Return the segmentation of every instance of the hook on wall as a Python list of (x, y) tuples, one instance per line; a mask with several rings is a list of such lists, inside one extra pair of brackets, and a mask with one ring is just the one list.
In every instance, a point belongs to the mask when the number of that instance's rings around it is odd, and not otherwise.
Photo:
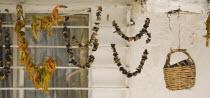
[(167, 16), (169, 20), (169, 29), (171, 30), (170, 22), (170, 18), (169, 15), (178, 13), (178, 19), (179, 17), (179, 12), (183, 11), (179, 8), (176, 10), (172, 10), (168, 12), (166, 12)]

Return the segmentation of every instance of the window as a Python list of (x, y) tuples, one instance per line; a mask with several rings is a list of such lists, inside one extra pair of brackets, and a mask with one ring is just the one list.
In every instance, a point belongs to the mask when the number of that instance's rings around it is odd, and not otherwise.
[[(35, 40), (31, 31), (30, 32), (31, 15), (41, 16), (46, 15), (52, 11), (45, 10), (40, 12), (36, 11), (26, 11), (25, 16), (27, 24), (25, 28), (27, 38), (29, 42), (29, 49), (33, 56), (37, 64), (45, 60), (43, 56), (52, 56), (56, 60), (58, 64), (57, 69), (51, 79), (49, 86), (50, 93), (48, 94), (44, 93), (39, 90), (35, 90), (31, 80), (28, 80), (28, 72), (26, 72), (22, 69), (23, 67), (19, 62), (19, 50), (17, 45), (18, 41), (17, 36), (13, 31), (16, 20), (16, 12), (6, 13), (1, 13), (0, 17), (3, 17), (4, 21), (3, 28), (9, 28), (12, 38), (13, 60), (13, 64), (10, 75), (8, 80), (4, 81), (0, 81), (0, 98), (66, 98), (68, 95), (68, 98), (128, 98), (129, 94), (126, 77), (121, 74), (115, 64), (112, 64), (113, 60), (110, 44), (114, 42), (120, 45), (119, 52), (122, 52), (120, 56), (125, 56), (124, 53), (126, 49), (124, 40), (120, 40), (120, 38), (115, 34), (111, 34), (114, 30), (111, 25), (111, 21), (103, 23), (100, 28), (98, 39), (100, 39), (99, 44), (101, 41), (98, 51), (93, 53), (86, 50), (80, 50), (75, 47), (74, 46), (75, 56), (77, 60), (83, 64), (89, 54), (93, 54), (96, 58), (95, 62), (89, 70), (80, 70), (76, 67), (72, 65), (68, 64), (70, 58), (68, 58), (64, 41), (62, 37), (62, 23), (64, 22), (59, 22), (59, 26), (53, 26), (54, 37), (50, 37), (45, 34), (38, 32), (39, 39)], [(86, 43), (89, 39), (91, 33), (92, 25), (95, 22), (91, 20), (95, 18), (95, 9), (91, 9), (91, 12), (78, 13), (70, 16), (70, 22), (68, 23), (68, 27), (70, 38), (74, 35), (83, 43)], [(107, 14), (113, 15), (114, 17), (119, 16), (124, 16), (123, 18), (119, 17), (116, 21), (122, 22), (123, 26), (125, 27), (126, 8), (117, 8), (113, 9), (111, 8), (107, 8), (107, 11), (102, 13), (104, 18)], [(67, 10), (63, 15), (69, 14)], [(125, 31), (126, 31), (126, 28), (121, 28)]]
[[(59, 22), (59, 26), (54, 26), (53, 29), (54, 36), (50, 37), (48, 35), (38, 31), (39, 40), (35, 40), (30, 28), (31, 20), (31, 15), (42, 16), (48, 14), (38, 13), (25, 13), (26, 23), (25, 31), (26, 33), (26, 37), (29, 42), (29, 50), (34, 57), (35, 63), (37, 65), (44, 61), (44, 56), (52, 56), (57, 62), (57, 69), (54, 73), (49, 84), (49, 89), (53, 89), (50, 94), (46, 94), (36, 90), (34, 90), (34, 86), (31, 80), (28, 80), (28, 72), (22, 70), (23, 66), (19, 62), (19, 50), (17, 44), (18, 43), (17, 36), (13, 31), (13, 27), (15, 23), (16, 19), (14, 14), (1, 14), (1, 19), (3, 19), (4, 25), (3, 23), (4, 31), (8, 28), (10, 29), (13, 45), (13, 64), (10, 75), (8, 80), (4, 81), (0, 81), (0, 86), (3, 88), (19, 88), (15, 91), (9, 90), (4, 90), (0, 91), (0, 96), (3, 98), (14, 98), (28, 98), (30, 95), (30, 98), (35, 98), (39, 97), (48, 98), (46, 97), (52, 98), (56, 97), (57, 98), (62, 98), (66, 96), (71, 96), (75, 98), (80, 98), (77, 96), (82, 96), (82, 98), (88, 98), (88, 91), (76, 90), (77, 91), (71, 90), (67, 90), (73, 88), (88, 88), (88, 70), (80, 70), (72, 65), (68, 64), (69, 60), (67, 53), (67, 51), (64, 40), (62, 37), (62, 22)], [(86, 43), (88, 41), (89, 27), (89, 14), (78, 14), (76, 15), (71, 15), (69, 23), (67, 24), (70, 38), (74, 35), (76, 36), (78, 40), (82, 43)], [(77, 61), (83, 63), (87, 60), (88, 54), (88, 50), (79, 50), (76, 46), (74, 50), (75, 52), (75, 56)], [(30, 90), (24, 90), (28, 88)], [(72, 42), (70, 43), (74, 46)], [(19, 96), (15, 95), (18, 94)], [(60, 89), (63, 88), (63, 90)]]

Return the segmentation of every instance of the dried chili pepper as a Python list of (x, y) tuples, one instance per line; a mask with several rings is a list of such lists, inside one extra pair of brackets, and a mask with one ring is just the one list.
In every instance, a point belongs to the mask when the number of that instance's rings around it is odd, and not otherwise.
[(62, 21), (63, 20), (62, 17), (60, 17), (58, 13), (59, 13), (58, 10), (58, 8), (69, 8), (67, 6), (63, 5), (59, 5), (55, 7), (52, 12), (54, 20), (56, 25), (59, 25), (57, 23), (58, 21)]
[(36, 40), (38, 39), (37, 30), (39, 29), (41, 32), (46, 33), (46, 32), (49, 28), (49, 34), (47, 35), (52, 36), (54, 35), (52, 29), (53, 24), (56, 25), (58, 25), (58, 23), (56, 22), (64, 20), (62, 18), (62, 17), (59, 16), (58, 9), (56, 8), (67, 8), (67, 6), (63, 5), (59, 5), (55, 7), (52, 12), (52, 15), (48, 14), (50, 15), (38, 17), (34, 16), (32, 16), (31, 30), (33, 33)]
[[(210, 15), (209, 15), (205, 23), (206, 25), (207, 34), (202, 37), (205, 37), (206, 39), (206, 47), (209, 47), (209, 43), (210, 35)], [(210, 13), (210, 12), (209, 11), (209, 13)]]
[[(33, 57), (31, 57), (28, 51), (28, 41), (25, 37), (25, 32), (21, 31), (25, 26), (25, 23), (23, 15), (22, 16), (23, 11), (22, 7), (21, 5), (17, 5), (17, 21), (15, 27), (15, 31), (18, 35), (19, 43), (18, 45), (20, 49), (20, 60), (21, 64), (24, 64), (24, 69), (29, 72), (29, 74), (28, 78), (32, 80), (34, 85), (35, 85), (36, 89), (42, 88), (42, 91), (48, 93), (49, 93), (48, 86), (49, 81), (50, 83), (50, 78), (55, 70), (56, 62), (51, 58), (53, 57), (49, 57), (49, 59), (42, 63), (41, 64), (41, 65), (36, 66), (33, 61)], [(36, 38), (38, 38), (37, 35), (36, 30), (39, 29), (44, 31), (47, 28), (52, 26), (50, 17), (35, 17), (34, 15), (33, 19), (34, 19), (32, 23), (32, 31), (33, 31)], [(21, 18), (22, 17), (22, 20)]]

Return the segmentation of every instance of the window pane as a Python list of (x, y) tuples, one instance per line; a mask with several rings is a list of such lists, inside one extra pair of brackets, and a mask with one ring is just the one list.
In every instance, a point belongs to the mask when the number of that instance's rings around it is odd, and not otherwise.
[[(70, 60), (67, 53), (67, 49), (65, 48), (29, 48), (29, 51), (32, 57), (33, 55), (36, 66), (37, 65), (46, 60), (45, 56), (49, 56), (53, 57), (53, 59), (57, 62), (57, 66), (70, 66), (68, 65)], [(80, 62), (80, 56), (84, 57), (82, 58), (87, 58), (88, 50), (80, 50), (76, 48), (74, 50), (73, 48), (75, 60), (78, 62)], [(81, 51), (86, 51), (86, 53), (84, 54), (80, 54)], [(18, 62), (19, 62), (20, 58), (19, 58), (20, 53), (19, 52), (18, 54), (18, 60), (17, 58)], [(19, 51), (19, 50), (18, 48), (18, 53)], [(17, 63), (19, 64), (21, 63)]]
[(31, 90), (28, 90), (24, 91), (24, 98), (56, 98), (54, 97), (55, 93), (54, 95), (55, 91), (50, 91), (50, 93), (46, 93), (42, 92), (39, 90), (29, 91)]
[[(56, 69), (56, 70), (51, 78), (51, 80), (49, 84), (49, 87), (62, 87), (66, 88), (79, 87), (88, 87), (87, 83), (88, 83), (87, 81), (88, 75), (86, 74), (87, 72), (87, 70), (71, 69)], [(34, 88), (35, 87), (31, 80), (28, 79), (28, 72), (25, 71), (24, 76), (24, 87), (30, 87)], [(85, 75), (82, 74), (84, 74), (85, 72)], [(84, 81), (86, 82), (83, 82)]]
[(33, 91), (26, 91), (28, 90), (24, 91), (25, 95), (25, 97), (23, 98), (88, 98), (87, 93), (88, 95), (88, 91), (86, 90), (81, 91), (79, 90), (50, 90), (50, 93), (48, 94), (44, 93), (39, 90)]
[[(30, 47), (30, 45), (45, 46), (65, 46), (66, 44), (62, 34), (62, 30), (64, 29), (60, 28), (56, 28), (56, 29), (54, 28), (53, 30), (54, 36), (48, 36), (48, 32), (47, 34), (45, 34), (41, 32), (37, 31), (37, 34), (39, 38), (38, 40), (35, 40), (33, 33), (30, 28), (26, 28), (26, 38), (28, 39), (29, 45)], [(86, 40), (88, 37), (88, 29), (77, 29), (73, 28), (75, 29), (71, 28), (71, 30), (69, 27), (67, 35), (68, 34), (70, 36), (70, 41), (71, 45), (75, 45), (72, 43), (72, 39), (71, 38), (73, 38), (71, 37), (75, 35), (77, 39), (81, 42), (81, 39), (85, 38)]]
[(2, 39), (0, 39), (0, 43), (4, 45), (5, 43), (5, 34), (8, 29), (9, 29), (10, 36), (11, 40), (10, 41), (12, 45), (13, 43), (14, 37), (13, 39), (14, 32), (14, 28), (8, 27), (3, 27), (2, 30)]
[(16, 17), (14, 13), (10, 14), (12, 13), (0, 13), (0, 19), (2, 19), (3, 26), (4, 25), (11, 25), (15, 24), (16, 20)]
[[(17, 69), (10, 69), (10, 71), (9, 76), (7, 80), (0, 80), (0, 88), (12, 88), (13, 86), (13, 79), (14, 75), (13, 77), (13, 71), (16, 70), (17, 72)], [(0, 96), (0, 98), (1, 98), (1, 97)]]
[[(67, 22), (67, 26), (88, 26), (89, 24), (88, 25), (89, 21), (89, 17), (88, 16), (90, 15), (84, 14), (76, 14), (78, 15), (73, 15), (69, 16), (70, 18), (68, 24)], [(58, 25), (62, 25), (64, 22), (65, 21), (62, 21), (58, 22)]]
[(0, 90), (0, 98), (13, 98), (13, 91), (11, 90)]

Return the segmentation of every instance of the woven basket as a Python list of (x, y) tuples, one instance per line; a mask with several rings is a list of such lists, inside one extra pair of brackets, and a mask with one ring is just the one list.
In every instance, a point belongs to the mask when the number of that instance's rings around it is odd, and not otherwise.
[[(194, 61), (191, 57), (186, 51), (185, 49), (174, 49), (176, 50), (171, 50), (171, 51), (167, 56), (166, 62), (164, 68), (163, 67), (164, 73), (164, 77), (166, 85), (166, 89), (167, 87), (168, 89), (173, 91), (175, 90), (179, 90), (188, 89), (192, 88), (195, 84), (196, 70)], [(181, 52), (187, 55), (188, 57), (187, 61), (189, 61), (188, 65), (182, 66), (178, 63), (175, 64), (179, 65), (181, 66), (169, 67), (171, 66), (170, 64), (170, 60), (171, 54), (175, 53), (177, 52)]]

